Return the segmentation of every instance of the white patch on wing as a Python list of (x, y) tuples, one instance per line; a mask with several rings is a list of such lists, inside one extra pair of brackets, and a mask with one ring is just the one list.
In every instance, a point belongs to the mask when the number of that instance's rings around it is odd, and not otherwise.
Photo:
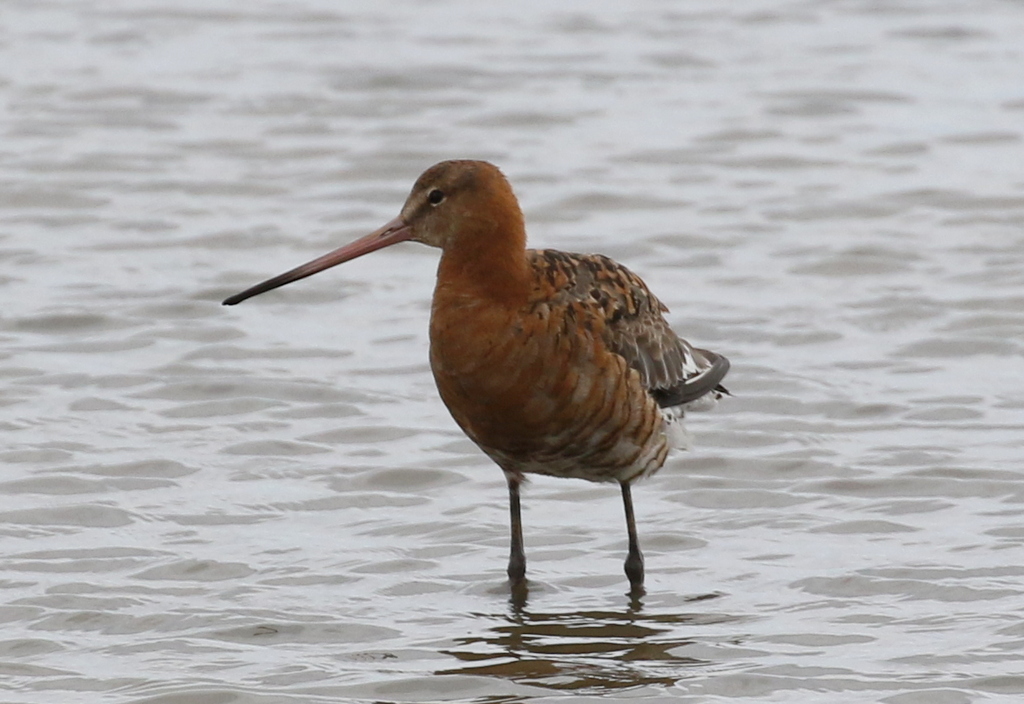
[(683, 378), (688, 379), (699, 374), (703, 369), (699, 367), (693, 355), (692, 350), (689, 344), (681, 340), (683, 344), (683, 365), (682, 363)]
[(717, 401), (722, 396), (716, 392), (710, 392), (686, 404), (683, 408), (686, 411), (691, 411), (702, 412), (711, 410), (717, 405)]
[(692, 439), (684, 424), (684, 408), (681, 406), (675, 406), (660, 409), (663, 418), (665, 434), (670, 447), (674, 449), (687, 451), (691, 449), (692, 445)]

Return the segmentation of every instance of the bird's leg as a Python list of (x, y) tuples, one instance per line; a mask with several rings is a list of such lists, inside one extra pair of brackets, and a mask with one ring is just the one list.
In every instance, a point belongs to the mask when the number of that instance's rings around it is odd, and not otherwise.
[(520, 504), (519, 489), (521, 479), (510, 474), (506, 474), (509, 489), (511, 540), (510, 557), (507, 572), (512, 586), (517, 587), (525, 584), (526, 559), (524, 549)]
[(644, 563), (642, 554), (639, 547), (632, 502), (630, 485), (628, 481), (620, 481), (624, 505), (628, 536), (628, 554), (625, 564), (625, 572), (630, 581), (632, 591), (635, 593), (643, 590), (644, 574)]

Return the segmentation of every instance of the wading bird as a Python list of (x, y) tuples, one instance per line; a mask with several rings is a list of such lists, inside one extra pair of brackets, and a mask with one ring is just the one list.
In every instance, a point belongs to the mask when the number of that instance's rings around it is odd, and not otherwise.
[(663, 317), (667, 309), (636, 274), (605, 256), (527, 249), (523, 214), (510, 186), (498, 168), (486, 162), (461, 160), (439, 162), (419, 176), (399, 216), (379, 229), (343, 247), (226, 299), (224, 305), (231, 305), (379, 249), (409, 240), (441, 248), (430, 322), (430, 363), (439, 393), (458, 425), (504, 472), (510, 495), (511, 547), (508, 574), (514, 590), (526, 586), (519, 489), (525, 474), (536, 474), (620, 483), (628, 532), (628, 555), (624, 566), (634, 594), (643, 592), (644, 564), (637, 538), (631, 495), (631, 482), (660, 470), (670, 449), (686, 441), (681, 425), (684, 410), (708, 407), (727, 392), (720, 384), (730, 367), (726, 357), (691, 345), (676, 335)]

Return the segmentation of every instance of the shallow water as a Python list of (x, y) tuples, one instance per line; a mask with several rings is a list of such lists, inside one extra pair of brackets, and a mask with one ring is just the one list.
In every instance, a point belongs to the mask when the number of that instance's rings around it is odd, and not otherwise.
[[(3, 141), (0, 147), (0, 463), (0, 700), (10, 702), (240, 703), (358, 701), (446, 702), (647, 700), (939, 704), (1019, 700), (1024, 690), (1022, 421), (1024, 417), (1024, 8), (1011, 2), (742, 2), (557, 3), (372, 2), (34, 2), (7, 3), (0, 40)], [(523, 496), (531, 595), (518, 609), (507, 598), (507, 501), (502, 476), (458, 431), (437, 397), (426, 361), (426, 320), (437, 252), (409, 244), (228, 309), (223, 297), (368, 231), (394, 216), (420, 170), (448, 157), (490, 158), (518, 188), (534, 245), (610, 254), (640, 273), (668, 305), (680, 333), (731, 358), (733, 398), (689, 422), (696, 445), (634, 491), (649, 591), (640, 602), (625, 597), (623, 516), (615, 487), (537, 478)]]

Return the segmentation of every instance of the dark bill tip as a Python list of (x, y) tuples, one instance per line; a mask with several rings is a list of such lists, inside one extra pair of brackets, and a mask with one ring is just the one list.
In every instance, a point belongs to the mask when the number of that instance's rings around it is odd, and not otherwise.
[(389, 222), (382, 227), (367, 235), (338, 249), (277, 276), (255, 285), (222, 301), (222, 305), (232, 306), (252, 297), (312, 275), (318, 272), (374, 251), (411, 238), (412, 232), (408, 225), (399, 217)]

